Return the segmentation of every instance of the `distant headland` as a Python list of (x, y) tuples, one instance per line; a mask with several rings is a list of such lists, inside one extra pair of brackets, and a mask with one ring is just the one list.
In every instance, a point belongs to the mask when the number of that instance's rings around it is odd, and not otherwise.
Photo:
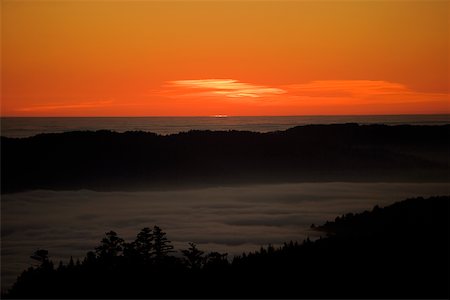
[(384, 125), (361, 125), (351, 123), (347, 124), (297, 126), (284, 131), (261, 133), (246, 131), (201, 131), (195, 130), (169, 135), (160, 135), (145, 132), (79, 131), (54, 134), (41, 134), (27, 138), (13, 138), (1, 137), (2, 194), (36, 189), (69, 190), (80, 189), (105, 190), (132, 190), (178, 188), (198, 186), (257, 183), (349, 181), (360, 182), (380, 181), (387, 182), (447, 182), (449, 178), (450, 125), (429, 126), (407, 125), (390, 126)]

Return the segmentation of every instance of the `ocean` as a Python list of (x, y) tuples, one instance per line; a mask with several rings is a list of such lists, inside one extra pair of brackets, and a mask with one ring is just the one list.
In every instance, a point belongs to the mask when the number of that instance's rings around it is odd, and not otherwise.
[(450, 115), (446, 114), (442, 115), (399, 115), (335, 116), (269, 116), (247, 117), (222, 116), (200, 117), (69, 117), (19, 117), (1, 117), (1, 135), (8, 137), (27, 137), (42, 133), (57, 133), (71, 131), (100, 130), (105, 129), (119, 132), (132, 131), (139, 131), (152, 132), (164, 135), (177, 133), (192, 130), (242, 130), (260, 132), (267, 132), (287, 129), (299, 125), (349, 123), (399, 125), (407, 124), (416, 125), (437, 125), (450, 124)]

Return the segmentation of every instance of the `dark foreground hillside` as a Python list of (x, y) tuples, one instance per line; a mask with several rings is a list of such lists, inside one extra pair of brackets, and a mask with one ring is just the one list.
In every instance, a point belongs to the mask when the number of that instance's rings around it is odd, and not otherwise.
[(83, 260), (55, 266), (45, 250), (38, 250), (33, 256), (41, 266), (24, 271), (5, 298), (256, 298), (441, 298), (449, 298), (449, 228), (450, 196), (409, 199), (384, 208), (376, 207), (372, 210), (357, 214), (347, 214), (314, 229), (323, 232), (323, 237), (315, 241), (290, 242), (279, 248), (269, 247), (231, 259), (220, 253), (204, 253), (193, 244), (176, 254), (166, 236), (157, 225), (153, 229), (145, 228), (139, 232), (135, 241), (127, 243), (114, 232), (108, 232), (95, 251), (89, 252)]
[(238, 131), (194, 131), (166, 136), (160, 136), (152, 133), (136, 132), (117, 133), (109, 131), (85, 132), (70, 132), (58, 134), (43, 134), (28, 138), (1, 138), (1, 145), (1, 193), (37, 189), (56, 189), (128, 190), (223, 184), (323, 181), (418, 181), (448, 182), (449, 178), (450, 125), (438, 126), (399, 126), (340, 124), (334, 125), (314, 125), (294, 127), (285, 131), (261, 133)]

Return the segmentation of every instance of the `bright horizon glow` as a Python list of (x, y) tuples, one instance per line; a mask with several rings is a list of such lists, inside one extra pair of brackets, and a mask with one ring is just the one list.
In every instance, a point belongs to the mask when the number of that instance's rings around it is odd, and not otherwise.
[(346, 2), (298, 1), (204, 1), (54, 1), (4, 0), (2, 4), (2, 65), (1, 116), (47, 117), (118, 116), (272, 116), (351, 115), (450, 114), (449, 79), (449, 1)]
[(252, 116), (246, 115), (203, 115), (181, 116), (173, 116), (169, 115), (159, 116), (152, 115), (132, 116), (125, 115), (97, 116), (34, 116), (0, 116), (0, 118), (235, 118), (233, 117), (240, 118), (267, 117), (326, 117), (341, 117), (364, 116), (450, 116), (450, 114), (380, 114), (376, 115), (372, 114), (359, 114), (357, 115), (256, 115)]

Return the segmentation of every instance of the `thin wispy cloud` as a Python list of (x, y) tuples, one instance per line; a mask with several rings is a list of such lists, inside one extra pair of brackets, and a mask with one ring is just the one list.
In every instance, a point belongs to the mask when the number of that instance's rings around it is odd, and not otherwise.
[(402, 84), (393, 82), (373, 80), (325, 80), (321, 81), (314, 81), (306, 83), (287, 85), (283, 87), (291, 94), (316, 97), (326, 96), (327, 97), (353, 96), (362, 97), (368, 96), (411, 95), (421, 95), (444, 96), (449, 95), (441, 93), (424, 93), (416, 91)]
[(334, 103), (343, 105), (356, 104), (368, 104), (375, 103), (384, 104), (407, 103), (411, 103), (427, 101), (438, 101), (442, 102), (449, 99), (449, 95), (445, 93), (425, 92), (419, 92), (402, 84), (393, 82), (372, 80), (326, 80), (322, 81), (314, 81), (306, 83), (287, 85), (283, 87), (293, 99), (313, 102), (319, 100), (321, 104)]
[(258, 98), (283, 94), (287, 92), (280, 88), (265, 86), (242, 82), (232, 79), (197, 79), (195, 80), (182, 80), (170, 81), (166, 83), (166, 86), (171, 89), (176, 89), (181, 93), (186, 95), (199, 94), (199, 93), (205, 96), (223, 96), (231, 98), (242, 98), (246, 97), (253, 98)]
[(119, 99), (89, 99), (78, 102), (66, 99), (58, 103), (53, 99), (47, 103), (23, 106), (14, 111), (19, 114), (37, 115), (41, 114), (54, 115), (77, 115), (84, 114), (97, 115), (101, 112), (123, 110), (133, 111), (132, 115), (167, 115), (199, 115), (199, 111), (204, 115), (226, 114), (231, 115), (272, 115), (315, 114), (365, 114), (432, 113), (447, 112), (449, 108), (448, 104), (450, 99), (448, 93), (418, 91), (401, 83), (378, 80), (320, 80), (302, 83), (296, 83), (280, 85), (265, 85), (240, 81), (235, 79), (225, 78), (223, 79), (192, 79), (168, 81), (164, 82), (161, 87), (138, 95), (128, 95)]
[(38, 105), (19, 108), (16, 110), (22, 112), (47, 111), (58, 110), (77, 109), (92, 108), (103, 107), (111, 105), (114, 101), (112, 100), (105, 100), (103, 101), (83, 102), (79, 103), (59, 104), (54, 104)]
[(326, 80), (322, 81), (316, 81), (300, 84), (293, 84), (286, 87), (293, 93), (311, 96), (334, 96), (349, 95), (347, 96), (356, 95), (375, 95), (398, 94), (413, 93), (407, 87), (401, 84), (384, 81), (366, 80)]
[(447, 112), (449, 97), (448, 93), (428, 91), (418, 91), (413, 88), (401, 83), (382, 80), (322, 80), (285, 84), (277, 84), (265, 85), (241, 81), (229, 78), (218, 78), (214, 79), (191, 79), (166, 81), (159, 90), (154, 90), (145, 96), (149, 99), (162, 99), (161, 106), (175, 104), (180, 107), (201, 107), (210, 114), (214, 114), (218, 112), (230, 115), (259, 115), (332, 114), (377, 114), (432, 113)]
[(317, 98), (345, 98), (349, 99), (356, 98), (361, 99), (373, 97), (380, 99), (384, 98), (390, 101), (395, 97), (400, 96), (400, 98), (423, 97), (439, 98), (448, 97), (448, 94), (443, 93), (421, 92), (416, 91), (400, 83), (377, 80), (322, 80), (278, 86), (266, 86), (243, 82), (233, 79), (194, 79), (192, 80), (178, 80), (166, 82), (160, 95), (183, 96), (225, 96), (231, 98), (242, 98), (246, 97), (255, 98), (280, 96), (280, 100), (287, 98), (282, 96), (294, 96)]

